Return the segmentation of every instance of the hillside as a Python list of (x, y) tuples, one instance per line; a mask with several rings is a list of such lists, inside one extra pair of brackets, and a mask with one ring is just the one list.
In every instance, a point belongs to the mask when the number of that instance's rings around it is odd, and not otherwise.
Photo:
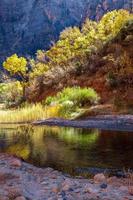
[(99, 20), (103, 15), (105, 13), (111, 10), (123, 8), (132, 11), (132, 1), (128, 0), (80, 0), (76, 1), (70, 0), (54, 0), (50, 1), (44, 0), (26, 0), (28, 1), (23, 0), (17, 1), (12, 0), (8, 1), (2, 0), (0, 2), (0, 63), (8, 56), (14, 53), (18, 53), (20, 55), (32, 55), (39, 49), (45, 49), (49, 48), (58, 37), (60, 32), (65, 28), (69, 26), (79, 25), (88, 17), (93, 20)]
[[(41, 101), (47, 97), (47, 96), (56, 94), (58, 90), (59, 91), (68, 86), (73, 87), (73, 86), (90, 87), (94, 88), (101, 97), (101, 103), (107, 104), (108, 103), (115, 104), (119, 107), (124, 106), (124, 105), (132, 109), (133, 103), (133, 56), (132, 58), (133, 52), (133, 20), (129, 20), (121, 29), (117, 34), (117, 35), (104, 45), (100, 49), (93, 53), (83, 60), (83, 64), (78, 66), (78, 69), (74, 67), (76, 61), (72, 61), (68, 64), (67, 62), (67, 68), (63, 69), (64, 68), (55, 67), (49, 72), (35, 78), (30, 85), (27, 90), (27, 98), (31, 101), (35, 102), (37, 101)], [(76, 58), (79, 60), (82, 62), (81, 58)]]

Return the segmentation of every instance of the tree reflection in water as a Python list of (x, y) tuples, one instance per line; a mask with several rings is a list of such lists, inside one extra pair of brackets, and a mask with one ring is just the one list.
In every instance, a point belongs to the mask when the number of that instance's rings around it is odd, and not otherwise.
[(113, 167), (119, 168), (128, 167), (133, 167), (132, 157), (133, 151), (133, 142), (132, 133), (104, 131), (102, 131), (95, 129), (85, 129), (63, 128), (55, 127), (39, 126), (35, 127), (28, 125), (24, 125), (20, 126), (16, 125), (12, 126), (0, 126), (0, 152), (4, 152), (16, 155), (21, 157), (25, 160), (38, 166), (44, 167), (47, 166), (56, 168), (56, 169), (71, 173), (75, 167), (102, 167), (106, 168)]

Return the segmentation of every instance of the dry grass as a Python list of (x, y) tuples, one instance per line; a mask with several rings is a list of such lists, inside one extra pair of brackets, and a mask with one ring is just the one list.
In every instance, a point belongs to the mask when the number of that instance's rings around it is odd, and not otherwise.
[(23, 108), (18, 109), (14, 110), (0, 110), (0, 123), (20, 123), (31, 122), (37, 120), (44, 119), (50, 117), (54, 117), (57, 113), (56, 114), (56, 109), (52, 108), (44, 107), (40, 104), (35, 104), (33, 105), (29, 105)]
[(0, 110), (0, 123), (25, 123), (32, 122), (38, 120), (40, 120), (53, 117), (58, 117), (58, 106), (49, 106), (45, 107), (40, 104), (32, 104), (34, 105), (29, 105), (23, 108), (18, 109), (14, 110)]

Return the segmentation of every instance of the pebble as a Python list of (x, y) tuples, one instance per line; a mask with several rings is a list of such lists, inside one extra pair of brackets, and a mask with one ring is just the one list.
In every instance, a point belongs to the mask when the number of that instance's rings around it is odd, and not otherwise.
[(105, 175), (101, 173), (102, 174), (96, 174), (94, 177), (94, 182), (96, 183), (105, 182), (106, 180), (106, 179)]
[(105, 183), (103, 183), (99, 186), (103, 189), (106, 189), (108, 185)]
[(128, 189), (129, 194), (132, 195), (133, 195), (133, 186), (129, 186)]
[(67, 184), (63, 186), (62, 190), (67, 191), (70, 189), (70, 185)]
[(93, 193), (93, 189), (89, 187), (85, 187), (84, 192), (89, 193)]
[(117, 182), (117, 177), (116, 176), (112, 176), (112, 177), (107, 178), (107, 183), (110, 184)]
[(60, 195), (63, 197), (67, 194), (63, 191), (61, 191)]
[(14, 167), (21, 167), (22, 166), (22, 162), (18, 159), (15, 159), (15, 158), (11, 160), (10, 165)]
[(128, 190), (129, 189), (125, 186), (120, 186), (120, 188), (119, 189), (124, 192), (127, 192)]
[(26, 198), (22, 196), (18, 196), (20, 197), (15, 198), (15, 200), (26, 200)]
[(8, 192), (8, 197), (11, 198), (11, 199), (21, 195), (22, 192), (20, 188), (18, 187), (8, 187), (7, 189), (6, 187), (7, 194)]
[(11, 200), (7, 197), (0, 197), (0, 200)]
[(70, 189), (67, 191), (71, 192), (75, 190), (73, 188), (68, 188)]
[(49, 183), (45, 181), (41, 182), (42, 185), (46, 185), (46, 187)]
[(75, 189), (74, 192), (76, 193), (80, 193), (82, 191), (79, 189)]
[(59, 192), (59, 187), (53, 187), (52, 190), (52, 192), (57, 193)]
[[(99, 174), (95, 175), (94, 180), (92, 181), (85, 179), (71, 178), (65, 177), (65, 175), (60, 173), (51, 169), (40, 169), (25, 163), (16, 158), (8, 157), (10, 158), (6, 161), (6, 167), (0, 169), (0, 175), (1, 173), (0, 182), (0, 200), (7, 200), (11, 199), (18, 200), (41, 200), (45, 199), (50, 200), (105, 200), (133, 200), (133, 186), (127, 187), (129, 186), (122, 184), (127, 182), (123, 179), (119, 179), (116, 177), (112, 177), (107, 179), (103, 174)], [(53, 178), (53, 174), (57, 176), (57, 180)], [(23, 163), (23, 168), (16, 168), (22, 166)], [(11, 166), (15, 166), (14, 168)], [(0, 161), (1, 164), (1, 158)]]

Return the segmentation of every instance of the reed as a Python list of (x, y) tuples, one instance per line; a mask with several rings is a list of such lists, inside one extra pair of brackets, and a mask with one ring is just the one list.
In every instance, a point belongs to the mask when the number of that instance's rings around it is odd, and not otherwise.
[(21, 108), (14, 110), (0, 110), (0, 123), (24, 123), (30, 122), (41, 119), (48, 117), (45, 115), (47, 115), (46, 108), (44, 107), (40, 104), (34, 104), (32, 105), (28, 105), (23, 108)]

